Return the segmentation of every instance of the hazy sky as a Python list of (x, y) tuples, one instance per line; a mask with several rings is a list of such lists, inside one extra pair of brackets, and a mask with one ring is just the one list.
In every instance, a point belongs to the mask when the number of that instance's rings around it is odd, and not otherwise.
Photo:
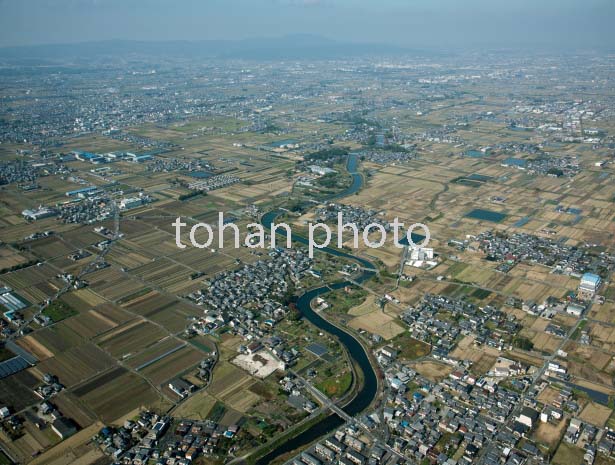
[(500, 47), (538, 47), (615, 48), (615, 0), (298, 0), (0, 0), (0, 46), (48, 43), (62, 43), (112, 39), (162, 40), (175, 39), (235, 39), (278, 36), (295, 33), (309, 33), (352, 42), (378, 42), (418, 48)]

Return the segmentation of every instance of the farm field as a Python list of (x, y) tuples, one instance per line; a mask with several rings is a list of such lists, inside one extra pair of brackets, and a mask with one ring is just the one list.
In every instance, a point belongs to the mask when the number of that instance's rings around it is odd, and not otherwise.
[(74, 394), (93, 412), (106, 423), (110, 423), (129, 412), (139, 407), (162, 408), (170, 403), (165, 399), (144, 380), (123, 369), (117, 368), (98, 377), (74, 390)]
[(38, 364), (37, 369), (43, 373), (50, 373), (56, 375), (63, 384), (69, 388), (91, 377), (100, 372), (107, 370), (115, 365), (115, 360), (105, 353), (92, 343), (85, 343), (70, 348), (67, 350), (56, 354), (52, 357), (45, 360)]
[(117, 358), (123, 358), (137, 353), (153, 345), (168, 335), (164, 330), (152, 323), (139, 319), (135, 319), (124, 324), (110, 331), (97, 338), (96, 342), (101, 348)]

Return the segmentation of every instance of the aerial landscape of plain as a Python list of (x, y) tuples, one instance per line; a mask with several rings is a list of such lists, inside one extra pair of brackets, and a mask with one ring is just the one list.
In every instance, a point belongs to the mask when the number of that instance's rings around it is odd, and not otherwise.
[(516, 1), (456, 0), (0, 0), (0, 464), (276, 465), (615, 465), (615, 223), (615, 3), (611, 0)]

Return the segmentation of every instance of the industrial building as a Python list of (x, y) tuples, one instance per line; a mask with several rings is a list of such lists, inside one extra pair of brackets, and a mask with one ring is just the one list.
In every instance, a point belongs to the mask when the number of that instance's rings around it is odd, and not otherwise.
[(579, 286), (578, 291), (578, 295), (580, 299), (588, 300), (593, 298), (599, 288), (601, 284), (601, 279), (598, 275), (591, 273), (585, 273), (582, 277)]

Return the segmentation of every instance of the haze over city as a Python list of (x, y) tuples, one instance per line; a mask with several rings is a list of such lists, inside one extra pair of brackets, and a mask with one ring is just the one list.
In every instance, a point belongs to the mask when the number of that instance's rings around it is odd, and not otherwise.
[(319, 35), (336, 40), (360, 43), (371, 42), (421, 49), (501, 48), (548, 49), (562, 50), (595, 48), (612, 49), (615, 43), (612, 25), (615, 14), (615, 3), (610, 0), (590, 0), (581, 2), (573, 0), (511, 1), (470, 0), (461, 2), (453, 0), (208, 0), (3, 0), (0, 4), (0, 46), (64, 43), (118, 39), (157, 41), (178, 40), (232, 40), (281, 36), (298, 33)]

